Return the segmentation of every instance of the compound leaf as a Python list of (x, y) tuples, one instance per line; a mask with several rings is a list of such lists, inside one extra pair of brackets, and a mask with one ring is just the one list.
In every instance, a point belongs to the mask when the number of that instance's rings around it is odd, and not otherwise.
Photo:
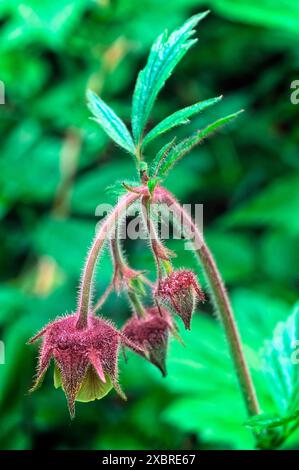
[(93, 92), (89, 90), (87, 95), (88, 101), (88, 106), (94, 116), (94, 120), (100, 124), (101, 126), (109, 136), (112, 139), (120, 146), (134, 155), (135, 153), (135, 147), (131, 135), (128, 130), (126, 126), (123, 122), (107, 104), (99, 97)]
[(194, 32), (194, 28), (200, 20), (202, 20), (208, 13), (207, 11), (193, 16), (188, 20), (178, 29), (169, 35), (167, 31), (161, 34), (154, 43), (151, 49), (146, 66), (139, 74), (137, 79), (133, 96), (132, 109), (132, 127), (134, 139), (136, 144), (140, 143), (145, 126), (155, 100), (159, 92), (177, 64), (181, 60), (188, 50), (197, 40), (195, 39), (190, 39)]
[(294, 414), (299, 408), (299, 304), (297, 304), (288, 319), (284, 322), (279, 322), (274, 331), (273, 339), (265, 341), (262, 356), (265, 373), (269, 381), (270, 387), (275, 401), (280, 412), (285, 415)]
[(283, 426), (293, 421), (298, 419), (299, 411), (295, 413), (286, 417), (275, 414), (271, 414), (263, 413), (250, 418), (249, 420), (245, 422), (245, 426), (246, 426), (252, 429), (256, 432), (259, 433), (263, 431)]
[(151, 141), (160, 135), (170, 130), (175, 127), (185, 124), (190, 123), (189, 118), (202, 111), (208, 107), (213, 105), (219, 102), (222, 98), (222, 96), (217, 97), (202, 101), (190, 106), (184, 108), (172, 114), (163, 120), (150, 131), (144, 138), (142, 146), (144, 147)]
[(164, 177), (174, 165), (175, 163), (192, 150), (193, 147), (201, 142), (205, 138), (209, 136), (221, 127), (236, 118), (242, 111), (240, 111), (235, 113), (228, 115), (215, 121), (207, 126), (203, 129), (198, 131), (194, 134), (188, 137), (180, 142), (170, 150), (166, 157), (164, 161), (160, 166), (158, 177)]

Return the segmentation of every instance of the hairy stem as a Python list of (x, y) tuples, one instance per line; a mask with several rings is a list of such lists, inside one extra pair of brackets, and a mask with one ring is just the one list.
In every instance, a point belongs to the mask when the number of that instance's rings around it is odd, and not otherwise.
[(157, 197), (159, 201), (167, 204), (173, 212), (176, 217), (183, 223), (183, 227), (189, 227), (188, 239), (192, 233), (192, 241), (195, 252), (200, 261), (212, 295), (212, 299), (222, 322), (234, 364), (247, 411), (250, 417), (260, 412), (255, 389), (247, 363), (244, 354), (241, 340), (237, 325), (235, 321), (233, 312), (225, 287), (213, 256), (205, 242), (203, 236), (195, 224), (190, 216), (170, 193), (163, 188), (157, 188)]
[(93, 315), (94, 314), (101, 309), (102, 306), (105, 302), (113, 290), (114, 287), (113, 278), (101, 296), (97, 301), (95, 305), (92, 310)]
[(128, 297), (135, 313), (136, 313), (139, 318), (144, 318), (146, 314), (145, 311), (144, 307), (141, 301), (139, 296), (134, 292), (132, 291), (128, 291)]
[(122, 198), (114, 209), (105, 220), (94, 240), (86, 261), (81, 280), (78, 305), (78, 313), (79, 317), (77, 323), (77, 328), (87, 328), (88, 316), (90, 310), (90, 306), (92, 294), (92, 287), (93, 279), (98, 258), (101, 250), (108, 235), (115, 227), (117, 222), (129, 206), (139, 198), (141, 194), (135, 193), (128, 193)]
[(158, 235), (154, 224), (150, 216), (150, 198), (146, 195), (141, 198), (141, 210), (151, 246), (154, 257), (156, 263), (158, 279), (161, 279), (162, 275), (161, 263), (163, 267), (169, 271), (171, 270), (171, 264), (169, 260), (169, 256), (168, 252), (160, 240)]

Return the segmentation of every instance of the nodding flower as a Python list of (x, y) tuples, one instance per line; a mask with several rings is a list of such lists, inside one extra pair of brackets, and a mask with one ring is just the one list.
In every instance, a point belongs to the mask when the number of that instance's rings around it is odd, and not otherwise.
[[(79, 330), (76, 325), (78, 320), (78, 313), (61, 317), (50, 323), (28, 342), (32, 343), (42, 337), (42, 342), (40, 350), (38, 368), (35, 382), (31, 390), (32, 391), (39, 387), (49, 366), (51, 359), (54, 359), (55, 366), (54, 375), (54, 387), (62, 387), (66, 396), (71, 417), (75, 416), (75, 401), (87, 402), (104, 397), (113, 387), (122, 398), (126, 398), (118, 383), (118, 359), (119, 347), (121, 342), (132, 348), (132, 343), (114, 327), (112, 323), (100, 317), (90, 316), (87, 327)], [(133, 349), (138, 351), (138, 346), (134, 345)]]
[(174, 326), (169, 312), (163, 308), (154, 307), (145, 309), (145, 316), (143, 317), (133, 316), (128, 320), (122, 329), (123, 334), (133, 343), (140, 347), (139, 354), (144, 357), (157, 367), (161, 372), (163, 376), (166, 376), (166, 357), (167, 353), (169, 332), (173, 329)]
[(205, 297), (195, 274), (189, 270), (181, 269), (183, 270), (176, 270), (172, 272), (160, 281), (154, 291), (154, 296), (158, 302), (164, 304), (181, 317), (186, 329), (190, 330), (191, 319), (196, 305), (196, 301), (204, 301)]

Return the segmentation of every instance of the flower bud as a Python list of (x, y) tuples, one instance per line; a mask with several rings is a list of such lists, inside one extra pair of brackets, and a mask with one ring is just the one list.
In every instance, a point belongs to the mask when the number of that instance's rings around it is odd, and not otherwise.
[(57, 387), (61, 386), (65, 393), (67, 399), (71, 418), (75, 416), (75, 400), (84, 402), (102, 398), (114, 387), (122, 398), (126, 399), (118, 383), (118, 355), (120, 342), (125, 340), (112, 324), (100, 317), (90, 316), (88, 320), (88, 325), (86, 329), (76, 329), (78, 317), (77, 313), (69, 316), (62, 317), (49, 324), (28, 342), (32, 343), (41, 337), (43, 341), (40, 350), (37, 375), (31, 391), (39, 387), (53, 357), (55, 363), (54, 384)]
[(153, 364), (159, 368), (163, 376), (166, 376), (166, 358), (169, 332), (173, 327), (170, 315), (166, 309), (159, 309), (156, 307), (145, 309), (145, 316), (141, 317), (133, 316), (128, 320), (122, 329), (124, 336), (130, 340), (134, 344), (140, 346), (139, 354), (147, 359)]
[(169, 307), (182, 318), (186, 329), (190, 330), (191, 318), (195, 308), (196, 300), (203, 302), (205, 298), (204, 294), (200, 286), (194, 273), (189, 270), (177, 270), (172, 272), (166, 277), (160, 281), (154, 293), (157, 301), (165, 304)]
[(144, 271), (135, 270), (131, 268), (124, 264), (119, 266), (115, 266), (113, 281), (114, 288), (117, 293), (119, 293), (123, 290), (130, 290), (134, 284), (142, 285), (140, 278)]

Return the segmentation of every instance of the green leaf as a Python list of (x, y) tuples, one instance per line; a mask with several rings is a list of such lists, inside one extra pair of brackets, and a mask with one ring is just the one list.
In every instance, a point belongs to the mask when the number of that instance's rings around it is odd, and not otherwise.
[(26, 310), (26, 301), (27, 299), (25, 294), (15, 286), (3, 283), (0, 289), (0, 303), (1, 307), (0, 314), (0, 323), (1, 327), (6, 323), (13, 322), (19, 314), (24, 314)]
[[(167, 367), (168, 375), (165, 385), (174, 393), (174, 398), (164, 411), (162, 417), (166, 422), (185, 432), (196, 432), (201, 442), (215, 442), (222, 448), (246, 449), (253, 448), (254, 444), (251, 434), (244, 424), (247, 419), (246, 412), (234, 372), (233, 364), (229, 354), (227, 345), (219, 322), (205, 315), (201, 312), (192, 319), (192, 328), (190, 332), (182, 331), (181, 336), (187, 347), (183, 347), (174, 340), (170, 344)], [(278, 415), (273, 403), (258, 356), (255, 352), (259, 349), (262, 339), (256, 342), (253, 334), (245, 335), (247, 330), (254, 332), (259, 336), (269, 335), (272, 329), (271, 319), (263, 316), (270, 316), (271, 312), (263, 308), (267, 305), (266, 298), (260, 299), (259, 295), (255, 303), (254, 292), (244, 294), (242, 289), (237, 297), (242, 297), (245, 302), (239, 303), (237, 314), (238, 322), (242, 317), (243, 327), (241, 333), (246, 358), (253, 377), (262, 409), (267, 410), (267, 414)], [(266, 447), (268, 441), (270, 449), (272, 443), (276, 443), (277, 433), (272, 430), (269, 434), (260, 436), (260, 442)], [(252, 316), (251, 306), (257, 303), (259, 307)], [(281, 316), (275, 312), (275, 318), (283, 318), (285, 310), (283, 305)], [(242, 307), (246, 304), (246, 298), (252, 302), (247, 310)], [(262, 335), (257, 327), (262, 324)], [(237, 295), (239, 290), (234, 291)]]
[(262, 353), (262, 357), (265, 374), (269, 381), (269, 385), (273, 395), (274, 400), (280, 413), (285, 416), (290, 415), (299, 410), (299, 303), (294, 308), (293, 312), (285, 322), (279, 322), (274, 331), (272, 339), (265, 341)]
[(221, 328), (217, 321), (205, 316), (201, 313), (192, 320), (192, 328), (190, 332), (180, 331), (185, 347), (173, 340), (170, 344), (167, 365), (168, 375), (165, 384), (173, 393), (175, 397), (165, 409), (162, 418), (168, 423), (185, 432), (197, 433), (201, 442), (219, 442), (222, 448), (245, 449), (253, 448), (253, 441), (250, 431), (242, 426), (246, 418), (246, 413), (236, 379), (234, 375), (232, 364)]
[(135, 147), (131, 136), (127, 128), (123, 122), (108, 105), (106, 105), (104, 101), (93, 92), (88, 90), (87, 96), (88, 100), (88, 106), (91, 111), (95, 117), (94, 120), (99, 123), (112, 140), (113, 139), (120, 146), (134, 155), (135, 153)]
[[(3, 205), (9, 206), (18, 201), (23, 203), (51, 201), (57, 190), (60, 178), (59, 163), (59, 155), (62, 150), (61, 141), (57, 138), (46, 136), (42, 137), (40, 125), (34, 120), (23, 120), (20, 125), (15, 125), (10, 133), (6, 135), (6, 139), (3, 143), (2, 152), (2, 157), (0, 161), (0, 175), (1, 197), (3, 201)], [(47, 174), (47, 185), (40, 185), (40, 178), (42, 174)]]
[(262, 26), (275, 29), (279, 28), (294, 32), (294, 33), (298, 34), (299, 28), (299, 7), (298, 3), (291, 0), (276, 1), (262, 0), (252, 0), (248, 2), (244, 0), (213, 0), (213, 8), (222, 15), (232, 21), (244, 22), (244, 23)]
[(206, 127), (180, 142), (174, 147), (170, 150), (162, 165), (161, 166), (158, 174), (160, 177), (165, 176), (178, 160), (188, 153), (205, 138), (209, 136), (214, 132), (224, 125), (230, 122), (238, 116), (242, 111), (242, 110), (235, 113), (226, 116), (215, 121), (207, 126)]
[(266, 430), (278, 427), (285, 425), (297, 419), (299, 415), (299, 411), (289, 416), (283, 417), (277, 414), (270, 414), (264, 413), (255, 416), (251, 418), (245, 422), (245, 426), (246, 426), (252, 429), (256, 432), (260, 432)]
[[(278, 294), (272, 292), (267, 295), (258, 291), (257, 289), (242, 288), (238, 288), (231, 293), (231, 299), (236, 319), (243, 341), (252, 348), (258, 358), (259, 352), (263, 345), (266, 338), (269, 338), (272, 334), (274, 329), (278, 322), (283, 321), (289, 314), (290, 308), (289, 304), (278, 297)], [(242, 259), (241, 263), (245, 263)]]
[(283, 230), (287, 233), (293, 235), (298, 235), (299, 231), (299, 218), (294, 214), (298, 214), (299, 208), (299, 194), (298, 190), (299, 182), (299, 171), (293, 172), (283, 177), (277, 178), (274, 182), (269, 184), (266, 188), (248, 202), (223, 218), (222, 221), (224, 226), (229, 227), (235, 226), (256, 227), (267, 226), (277, 228), (280, 232)]
[(177, 64), (181, 60), (188, 50), (197, 40), (189, 38), (194, 34), (194, 28), (200, 20), (202, 20), (208, 13), (207, 11), (193, 16), (188, 20), (178, 29), (168, 36), (167, 30), (159, 36), (152, 46), (146, 66), (139, 74), (137, 79), (133, 96), (132, 111), (132, 127), (134, 139), (136, 144), (140, 142), (146, 124), (155, 100), (159, 92)]
[(61, 270), (67, 272), (69, 276), (79, 277), (82, 266), (82, 259), (84, 259), (86, 248), (90, 244), (94, 234), (95, 226), (95, 222), (79, 220), (74, 218), (67, 219), (51, 218), (50, 217), (43, 219), (41, 218), (40, 222), (36, 227), (32, 237), (33, 245), (38, 255), (53, 258)]
[(17, 14), (12, 15), (12, 19), (5, 27), (2, 36), (2, 41), (6, 39), (7, 48), (11, 48), (32, 42), (37, 39), (41, 45), (46, 44), (56, 48), (62, 45), (72, 30), (80, 19), (85, 7), (85, 0), (78, 0), (76, 3), (71, 0), (62, 0), (58, 2), (51, 0), (46, 0), (42, 2), (38, 2), (35, 0), (29, 0), (23, 3), (12, 1), (10, 6)]
[[(121, 183), (131, 177), (133, 167), (131, 159), (123, 158), (119, 159), (115, 156), (113, 165), (109, 164), (103, 164), (99, 169), (95, 168), (91, 171), (82, 174), (80, 178), (78, 178), (76, 184), (73, 189), (71, 197), (71, 206), (74, 212), (90, 216), (95, 213), (96, 208), (99, 204), (112, 203), (117, 199), (115, 197), (111, 197), (113, 192), (108, 190), (116, 185), (123, 193), (123, 188), (121, 188)], [(115, 168), (117, 168), (117, 174), (122, 180), (116, 179), (116, 173)]]
[(143, 148), (151, 141), (160, 135), (170, 130), (175, 127), (185, 124), (190, 123), (189, 118), (209, 107), (219, 102), (222, 98), (222, 96), (217, 97), (202, 101), (190, 106), (184, 108), (172, 114), (163, 120), (150, 131), (145, 137), (142, 144)]
[[(206, 230), (205, 233), (207, 242), (216, 260), (225, 282), (229, 283), (230, 285), (234, 284), (239, 285), (241, 281), (246, 281), (252, 277), (256, 271), (257, 253), (252, 238), (248, 237), (241, 233), (236, 232), (228, 232), (220, 231), (218, 227), (213, 230)], [(230, 252), (230, 256), (226, 255)]]
[(151, 165), (150, 170), (150, 175), (155, 177), (158, 173), (161, 165), (165, 159), (169, 152), (175, 141), (175, 137), (174, 139), (163, 146), (156, 155)]

